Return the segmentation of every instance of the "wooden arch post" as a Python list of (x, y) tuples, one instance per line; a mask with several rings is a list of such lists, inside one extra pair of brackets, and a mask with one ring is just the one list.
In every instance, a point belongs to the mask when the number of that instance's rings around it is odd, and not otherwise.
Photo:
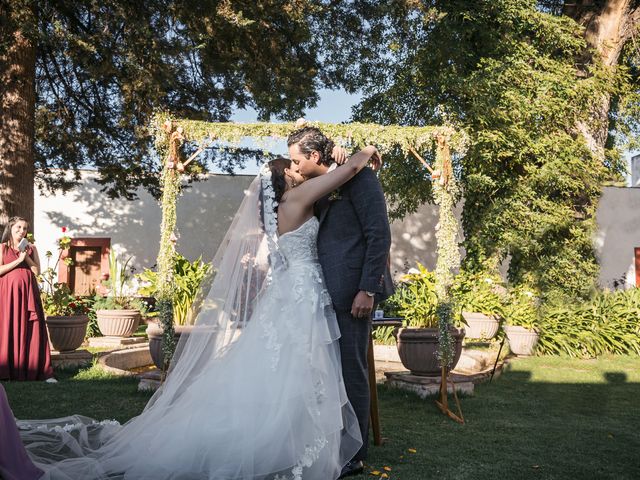
[[(442, 366), (439, 396), (436, 400), (436, 404), (441, 411), (450, 418), (459, 423), (464, 424), (464, 419), (454, 383), (450, 380), (448, 368), (454, 356), (453, 347), (449, 329), (451, 325), (452, 314), (450, 290), (453, 280), (453, 271), (460, 266), (460, 257), (456, 239), (458, 229), (453, 210), (457, 186), (453, 173), (452, 163), (450, 150), (446, 135), (440, 132), (435, 135), (436, 145), (436, 159), (433, 169), (412, 146), (409, 150), (427, 169), (430, 173), (432, 178), (435, 201), (439, 206), (439, 226), (436, 233), (437, 245), (436, 290), (438, 301), (437, 309), (439, 321), (440, 340), (439, 355)], [(458, 414), (454, 413), (448, 406), (448, 384), (451, 384)]]

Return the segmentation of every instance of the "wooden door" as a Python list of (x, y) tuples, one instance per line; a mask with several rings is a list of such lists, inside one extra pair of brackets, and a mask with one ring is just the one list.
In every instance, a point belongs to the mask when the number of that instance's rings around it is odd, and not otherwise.
[(70, 267), (69, 276), (69, 286), (72, 292), (76, 295), (86, 296), (95, 294), (101, 279), (101, 261), (102, 251), (101, 247), (87, 246), (71, 246), (70, 251), (70, 256), (74, 264)]
[(640, 287), (640, 248), (634, 248), (635, 260), (635, 285), (636, 287)]

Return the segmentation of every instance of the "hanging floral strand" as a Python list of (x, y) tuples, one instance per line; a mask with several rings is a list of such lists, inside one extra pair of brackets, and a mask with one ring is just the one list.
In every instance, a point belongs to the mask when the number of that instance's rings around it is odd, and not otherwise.
[(181, 180), (179, 174), (183, 171), (180, 154), (180, 147), (184, 141), (182, 128), (176, 128), (173, 122), (168, 121), (163, 124), (163, 128), (168, 138), (168, 152), (162, 174), (161, 182), (162, 186), (162, 197), (161, 201), (162, 213), (160, 247), (157, 260), (158, 270), (158, 285), (156, 297), (156, 304), (161, 325), (163, 329), (162, 348), (164, 363), (163, 372), (167, 370), (175, 349), (175, 343), (173, 319), (173, 300), (171, 287), (173, 279), (173, 261), (175, 254), (175, 237), (177, 199), (180, 192)]
[(439, 208), (439, 221), (436, 227), (437, 259), (435, 272), (436, 278), (436, 294), (438, 298), (437, 314), (439, 321), (439, 348), (438, 355), (441, 365), (448, 369), (454, 360), (454, 347), (451, 332), (453, 321), (453, 312), (450, 288), (453, 283), (454, 274), (460, 268), (460, 254), (457, 240), (458, 232), (458, 223), (454, 213), (455, 203), (460, 190), (452, 173), (451, 156), (447, 140), (447, 132), (443, 131), (436, 136), (437, 148), (434, 169), (439, 175), (433, 185), (434, 199)]

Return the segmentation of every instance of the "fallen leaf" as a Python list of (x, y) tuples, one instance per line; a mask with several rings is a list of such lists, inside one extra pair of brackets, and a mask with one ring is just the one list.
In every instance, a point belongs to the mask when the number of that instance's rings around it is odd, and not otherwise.
[(375, 475), (376, 476), (380, 475), (380, 471), (376, 470), (375, 470), (371, 472), (371, 475)]
[(538, 469), (541, 467), (538, 465), (533, 465), (532, 468), (534, 469)]
[(388, 478), (388, 475), (385, 473), (384, 472), (381, 476), (381, 478)]
[(415, 453), (417, 452), (416, 449), (410, 448), (408, 450), (409, 453)]
[(386, 471), (391, 471), (392, 469), (392, 468), (388, 466), (384, 466), (383, 469)]

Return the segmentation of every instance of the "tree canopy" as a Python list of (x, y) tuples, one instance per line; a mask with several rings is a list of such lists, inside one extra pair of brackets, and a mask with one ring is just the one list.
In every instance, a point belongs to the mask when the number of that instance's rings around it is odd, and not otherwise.
[[(635, 29), (636, 2), (542, 2), (515, 0), (485, 0), (473, 2), (455, 1), (400, 2), (378, 5), (372, 2), (366, 14), (371, 33), (386, 27), (385, 40), (379, 44), (372, 76), (357, 70), (346, 72), (352, 85), (363, 87), (365, 97), (355, 110), (355, 120), (367, 122), (420, 125), (449, 121), (468, 132), (469, 148), (457, 167), (464, 193), (465, 267), (471, 270), (494, 269), (501, 260), (510, 260), (509, 277), (515, 284), (525, 283), (541, 291), (586, 296), (594, 286), (598, 270), (592, 244), (595, 211), (603, 182), (620, 180), (624, 167), (620, 161), (622, 141), (633, 140), (635, 130), (633, 114), (637, 104), (637, 81), (634, 68), (624, 66), (629, 57), (622, 52), (618, 58), (602, 32), (619, 31), (618, 41), (632, 43), (624, 28)], [(414, 209), (413, 192), (428, 192), (427, 178), (409, 174), (402, 182), (407, 211)], [(355, 52), (346, 48), (332, 59), (337, 64)], [(617, 30), (606, 28), (605, 21), (621, 27)], [(374, 44), (376, 33), (364, 34)]]
[[(235, 108), (254, 107), (264, 120), (272, 116), (291, 119), (316, 102), (318, 86), (332, 82), (329, 74), (322, 74), (318, 40), (312, 30), (313, 18), (322, 2), (295, 0), (272, 0), (261, 2), (229, 0), (181, 0), (124, 2), (119, 0), (91, 1), (17, 0), (1, 4), (2, 29), (0, 75), (3, 80), (3, 154), (18, 155), (11, 142), (21, 136), (34, 145), (34, 151), (19, 153), (42, 174), (38, 179), (42, 187), (63, 188), (72, 186), (64, 171), (85, 167), (96, 168), (108, 195), (131, 197), (139, 185), (157, 192), (160, 164), (148, 153), (152, 138), (148, 129), (153, 113), (166, 109), (178, 115), (196, 119), (226, 121)], [(26, 95), (24, 85), (35, 84), (36, 95), (21, 102), (34, 113), (13, 108), (12, 98)], [(11, 200), (2, 199), (3, 210), (12, 206)], [(8, 184), (7, 189), (18, 195), (15, 185)], [(35, 125), (29, 129), (30, 116), (35, 116)], [(29, 69), (30, 55), (36, 64)]]

